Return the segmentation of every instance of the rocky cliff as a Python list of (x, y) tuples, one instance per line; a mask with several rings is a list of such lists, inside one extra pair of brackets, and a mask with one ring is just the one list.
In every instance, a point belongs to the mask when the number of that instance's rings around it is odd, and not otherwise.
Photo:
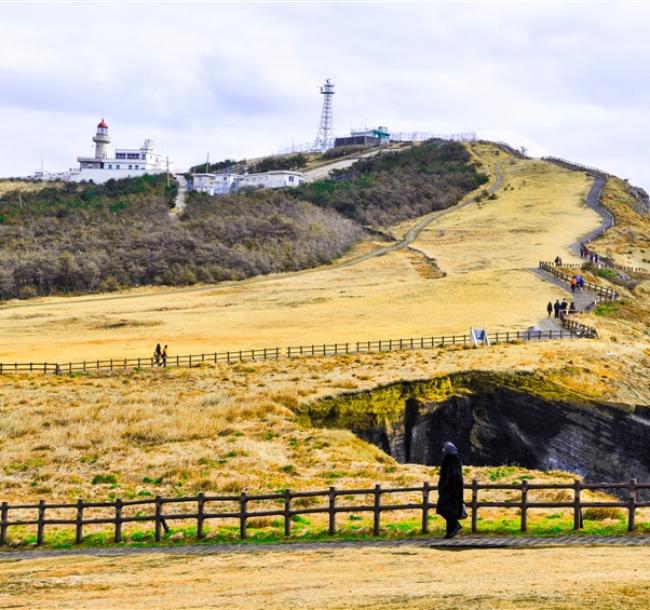
[(531, 469), (571, 471), (584, 477), (586, 481), (625, 480), (633, 477), (650, 481), (650, 407), (633, 407), (595, 402), (529, 374), (495, 375), (484, 371), (385, 386), (372, 391), (327, 398), (307, 406), (304, 412), (313, 424), (348, 428), (364, 439), (378, 446), (401, 462), (411, 462), (431, 465), (438, 464), (442, 441), (451, 440), (459, 447), (465, 463), (475, 465), (515, 464)]

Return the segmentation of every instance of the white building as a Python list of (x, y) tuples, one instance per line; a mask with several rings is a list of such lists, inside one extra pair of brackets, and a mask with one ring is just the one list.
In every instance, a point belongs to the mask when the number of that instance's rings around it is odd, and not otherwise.
[(207, 193), (213, 196), (227, 194), (237, 190), (238, 183), (242, 176), (238, 174), (226, 173), (213, 174), (209, 173), (193, 173), (191, 179), (191, 190), (194, 191)]
[(274, 170), (268, 172), (252, 174), (244, 174), (220, 173), (216, 174), (208, 173), (192, 173), (190, 190), (216, 196), (231, 193), (243, 188), (266, 188), (273, 189), (295, 187), (305, 182), (303, 173), (285, 170)]
[(305, 182), (303, 173), (294, 171), (284, 170), (273, 170), (268, 172), (253, 174), (247, 174), (241, 177), (238, 188), (268, 188), (273, 189), (289, 187), (296, 187)]
[(93, 138), (95, 145), (95, 157), (78, 157), (79, 169), (72, 169), (68, 171), (53, 174), (41, 172), (36, 172), (35, 177), (47, 180), (60, 179), (73, 182), (90, 181), (99, 184), (104, 183), (110, 179), (117, 179), (140, 176), (147, 174), (156, 174), (171, 171), (172, 167), (164, 155), (154, 152), (152, 140), (146, 139), (143, 146), (138, 149), (116, 149), (114, 155), (110, 156), (108, 147), (111, 141), (106, 123), (104, 119), (97, 125), (97, 133)]

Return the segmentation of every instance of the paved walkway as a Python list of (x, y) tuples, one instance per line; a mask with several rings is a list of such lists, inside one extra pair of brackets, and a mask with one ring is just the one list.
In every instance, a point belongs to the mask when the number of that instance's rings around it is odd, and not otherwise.
[(570, 294), (570, 299), (567, 300), (574, 300), (578, 312), (582, 311), (596, 301), (598, 297), (595, 293), (588, 290), (586, 288), (581, 291), (577, 288), (574, 293), (571, 290), (570, 284), (538, 268), (533, 268), (529, 270), (542, 279), (551, 283), (561, 288)]
[(129, 556), (147, 554), (202, 555), (242, 553), (285, 552), (356, 548), (379, 548), (412, 547), (442, 549), (538, 548), (544, 547), (587, 546), (650, 546), (650, 535), (622, 536), (606, 536), (565, 535), (554, 537), (525, 537), (511, 536), (507, 537), (469, 536), (446, 540), (442, 538), (424, 538), (384, 540), (336, 541), (306, 542), (285, 542), (273, 544), (236, 543), (226, 544), (195, 544), (187, 545), (134, 547), (124, 546), (89, 548), (59, 549), (9, 550), (0, 552), (0, 561), (8, 561), (75, 556), (89, 556), (102, 557)]
[(174, 207), (170, 211), (170, 217), (175, 218), (184, 210), (186, 203), (186, 197), (188, 184), (186, 178), (181, 175), (175, 175), (174, 177), (178, 183), (178, 188)]

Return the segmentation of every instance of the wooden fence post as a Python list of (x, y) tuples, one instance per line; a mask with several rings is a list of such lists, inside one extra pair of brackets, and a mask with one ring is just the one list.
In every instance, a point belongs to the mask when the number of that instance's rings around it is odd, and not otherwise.
[(120, 543), (122, 539), (122, 500), (118, 498), (115, 502), (115, 522), (114, 543)]
[(156, 496), (155, 501), (155, 533), (154, 537), (156, 542), (160, 542), (162, 535), (162, 517), (161, 519), (162, 511), (162, 500), (161, 496)]
[(41, 499), (39, 502), (38, 507), (37, 533), (37, 546), (41, 546), (43, 544), (45, 520), (45, 510), (46, 508), (45, 501)]
[(334, 535), (336, 532), (336, 488), (333, 486), (329, 486), (329, 495), (328, 518), (329, 516), (328, 531), (329, 535)]
[(7, 544), (8, 516), (8, 511), (9, 509), (8, 504), (5, 500), (1, 505), (0, 512), (0, 546), (3, 546)]
[(422, 504), (422, 518), (421, 531), (423, 534), (427, 534), (429, 530), (428, 527), (429, 505), (430, 485), (428, 481), (425, 481), (423, 485)]
[(380, 526), (381, 504), (381, 484), (375, 484), (374, 489), (374, 495), (373, 518), (373, 535), (377, 536), (380, 532)]
[(528, 484), (528, 480), (523, 480), (521, 484), (521, 531), (526, 533), (527, 529), (527, 516)]
[(81, 544), (83, 540), (83, 513), (84, 505), (82, 499), (78, 499), (77, 504), (76, 523), (76, 527), (75, 544)]
[(247, 504), (248, 500), (246, 491), (242, 491), (240, 499), (240, 539), (242, 540), (246, 539), (246, 531), (247, 509)]
[(478, 504), (478, 483), (477, 479), (473, 479), (472, 483), (471, 514), (471, 532), (476, 534), (477, 530)]
[(628, 531), (632, 532), (635, 528), (636, 494), (637, 496), (636, 486), (637, 488), (637, 480), (638, 479), (634, 478), (630, 480), (628, 488), (629, 492), (628, 523)]
[(581, 499), (581, 481), (577, 479), (574, 482), (574, 520), (573, 529), (577, 530), (582, 528), (582, 522)]
[(197, 540), (203, 539), (205, 537), (204, 530), (204, 511), (205, 497), (203, 492), (200, 492), (197, 497)]
[(291, 536), (291, 505), (290, 507), (291, 499), (291, 495), (290, 490), (286, 489), (284, 493), (284, 536), (287, 537)]

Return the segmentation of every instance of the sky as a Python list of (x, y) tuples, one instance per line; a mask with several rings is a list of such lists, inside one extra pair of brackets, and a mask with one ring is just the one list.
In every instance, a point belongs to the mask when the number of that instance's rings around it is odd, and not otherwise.
[(602, 168), (650, 190), (650, 167), (646, 150), (650, 137), (650, 3), (461, 2), (445, 3), (298, 2), (180, 3), (147, 2), (0, 2), (0, 176), (28, 175), (41, 167), (56, 172), (76, 166), (76, 156), (93, 154), (92, 138), (99, 120), (106, 117), (114, 147), (139, 147), (147, 137), (181, 169), (206, 160), (254, 158), (315, 140), (323, 100), (318, 88), (327, 77), (335, 80), (334, 133), (344, 135), (357, 126), (387, 125), (394, 132), (422, 131), (441, 134), (475, 131), (479, 137), (505, 141), (535, 156), (554, 155)]

